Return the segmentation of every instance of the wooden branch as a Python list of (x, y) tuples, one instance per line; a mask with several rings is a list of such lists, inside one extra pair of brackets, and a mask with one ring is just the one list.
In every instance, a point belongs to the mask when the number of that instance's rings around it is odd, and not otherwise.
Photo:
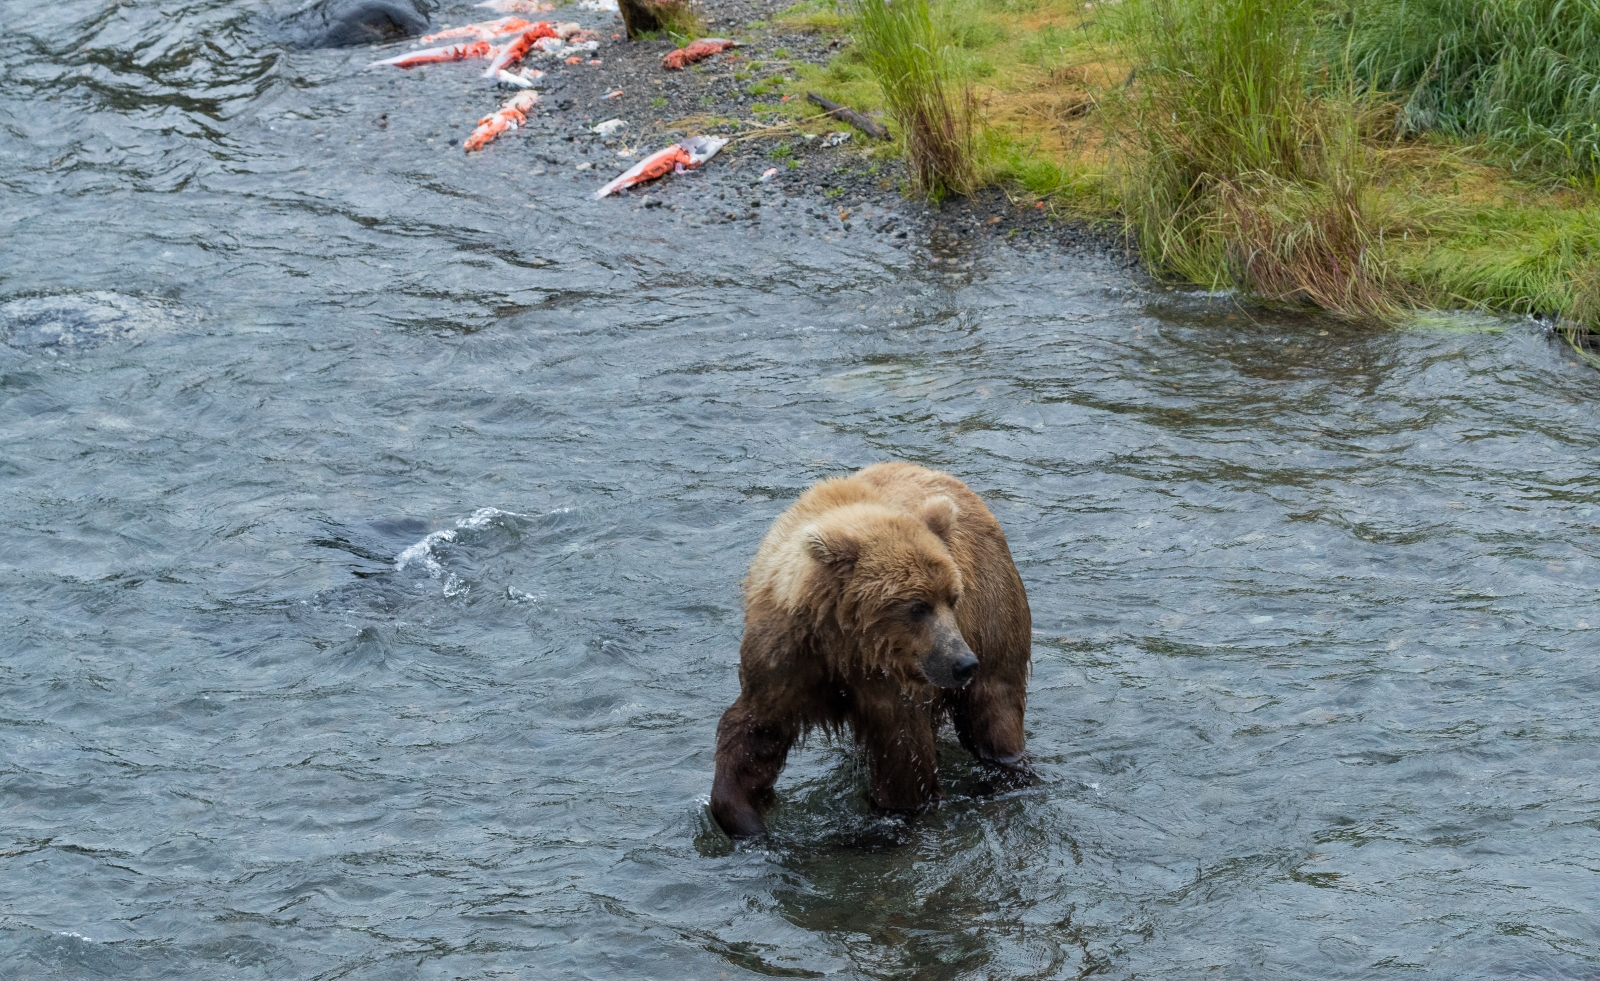
[(890, 133), (886, 128), (857, 111), (822, 97), (816, 93), (808, 92), (807, 99), (822, 108), (828, 116), (838, 119), (853, 126), (872, 138), (882, 140), (890, 140)]

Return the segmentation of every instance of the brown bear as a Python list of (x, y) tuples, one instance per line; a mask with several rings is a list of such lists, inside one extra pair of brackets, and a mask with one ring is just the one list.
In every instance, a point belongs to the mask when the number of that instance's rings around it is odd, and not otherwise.
[(961, 744), (985, 765), (1018, 782), (1028, 777), (1023, 725), (1031, 646), (1031, 614), (1002, 529), (978, 496), (953, 475), (892, 461), (816, 484), (778, 519), (763, 540), (745, 582), (746, 621), (740, 656), (741, 695), (720, 719), (710, 811), (722, 829), (737, 838), (764, 832), (762, 813), (793, 742), (814, 727), (834, 735), (848, 728), (869, 764), (871, 802), (882, 810), (912, 813), (940, 799), (934, 736), (945, 718), (952, 719)]

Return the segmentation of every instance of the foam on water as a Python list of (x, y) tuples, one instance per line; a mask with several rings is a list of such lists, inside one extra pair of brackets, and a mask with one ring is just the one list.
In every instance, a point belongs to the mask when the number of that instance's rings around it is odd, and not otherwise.
[(398, 573), (419, 562), (432, 580), (444, 577), (443, 594), (452, 598), (466, 594), (471, 587), (453, 572), (448, 572), (433, 552), (438, 545), (457, 542), (461, 532), (484, 528), (497, 518), (525, 518), (529, 515), (485, 506), (467, 517), (457, 520), (455, 528), (433, 532), (399, 553), (394, 562), (394, 570)]
[[(438, 552), (441, 546), (471, 544), (468, 533), (484, 531), (506, 520), (524, 523), (570, 513), (572, 509), (568, 507), (554, 509), (541, 515), (536, 515), (490, 507), (483, 507), (456, 521), (455, 527), (432, 532), (401, 551), (393, 561), (394, 572), (404, 572), (408, 567), (420, 566), (433, 581), (443, 578), (443, 594), (448, 597), (464, 596), (470, 589), (469, 584), (453, 571), (447, 569)], [(522, 602), (537, 599), (534, 595), (508, 587), (507, 595), (515, 601)]]
[(0, 336), (12, 347), (70, 352), (97, 347), (114, 341), (141, 342), (156, 332), (170, 329), (178, 322), (173, 313), (161, 303), (107, 291), (89, 291), (81, 293), (24, 297), (0, 304)]

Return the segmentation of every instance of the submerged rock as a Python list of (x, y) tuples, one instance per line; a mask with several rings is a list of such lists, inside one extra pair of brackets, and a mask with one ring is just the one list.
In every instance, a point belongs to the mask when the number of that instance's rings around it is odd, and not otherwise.
[(314, 0), (285, 19), (286, 31), (297, 46), (305, 48), (343, 47), (379, 43), (421, 35), (429, 29), (429, 15), (436, 5), (429, 0)]

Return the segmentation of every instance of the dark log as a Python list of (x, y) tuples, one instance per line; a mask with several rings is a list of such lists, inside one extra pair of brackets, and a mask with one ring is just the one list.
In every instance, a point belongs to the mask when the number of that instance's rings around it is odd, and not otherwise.
[(882, 140), (890, 140), (890, 133), (886, 128), (857, 111), (822, 97), (812, 92), (807, 92), (807, 99), (822, 108), (828, 116), (838, 119), (853, 126), (872, 138)]

